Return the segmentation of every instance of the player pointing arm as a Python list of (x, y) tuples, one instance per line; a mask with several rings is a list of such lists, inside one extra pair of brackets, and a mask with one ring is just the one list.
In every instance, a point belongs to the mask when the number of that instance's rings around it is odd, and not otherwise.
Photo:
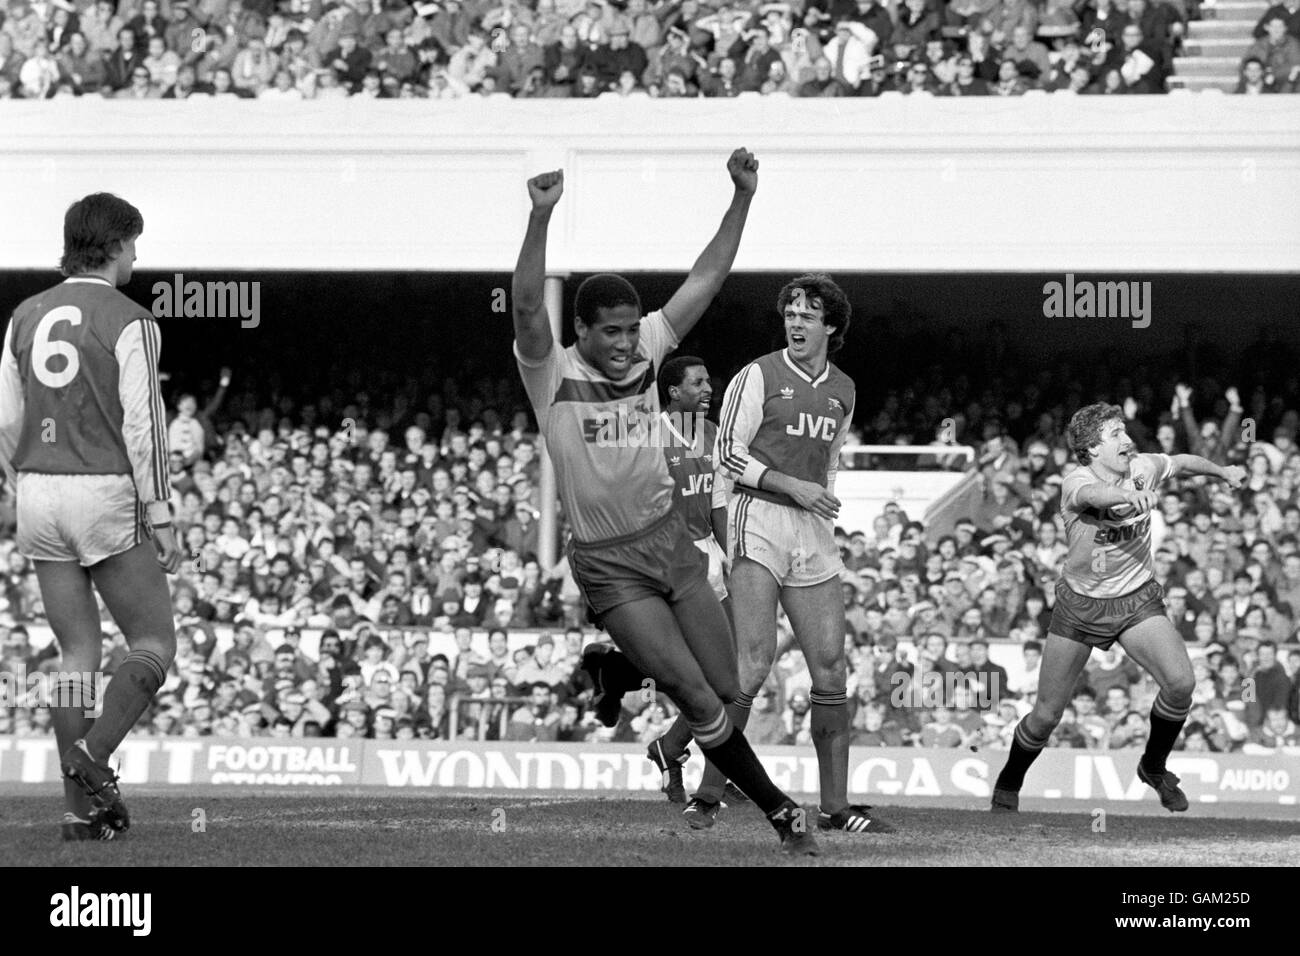
[(1176, 775), (1168, 771), (1166, 761), (1181, 732), (1192, 703), (1194, 676), (1184, 641), (1167, 616), (1161, 585), (1153, 571), (1150, 513), (1157, 504), (1156, 488), (1175, 475), (1207, 475), (1240, 487), (1246, 475), (1239, 466), (1222, 467), (1199, 455), (1138, 454), (1125, 426), (1124, 410), (1101, 402), (1076, 411), (1066, 432), (1080, 467), (1066, 476), (1062, 486), (1061, 513), (1065, 523), (1068, 550), (1056, 588), (1056, 599), (1039, 673), (1035, 706), (1017, 725), (1008, 757), (995, 783), (991, 810), (1015, 813), (1026, 773), (1050, 738), (1094, 647), (1107, 651), (1117, 640), (1130, 657), (1153, 676), (1160, 688), (1150, 714), (1150, 734), (1138, 768), (1138, 778), (1155, 790), (1164, 808), (1179, 813), (1190, 807)]

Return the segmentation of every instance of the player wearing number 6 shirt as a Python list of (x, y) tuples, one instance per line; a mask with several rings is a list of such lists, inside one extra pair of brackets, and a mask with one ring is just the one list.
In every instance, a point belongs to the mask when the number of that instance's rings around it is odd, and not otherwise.
[(1165, 809), (1176, 812), (1189, 808), (1177, 776), (1166, 770), (1166, 760), (1183, 726), (1192, 701), (1194, 675), (1184, 641), (1166, 615), (1162, 590), (1155, 578), (1152, 558), (1150, 513), (1159, 500), (1157, 488), (1176, 475), (1203, 475), (1219, 478), (1237, 489), (1246, 477), (1242, 467), (1221, 467), (1198, 455), (1139, 454), (1127, 432), (1121, 407), (1099, 402), (1076, 411), (1068, 426), (1068, 441), (1080, 465), (1061, 484), (1061, 512), (1065, 522), (1068, 551), (1056, 589), (1056, 600), (1040, 666), (1036, 702), (1016, 728), (1008, 759), (995, 784), (991, 810), (1015, 813), (1025, 774), (1055, 728), (1094, 647), (1106, 650), (1118, 640), (1125, 652), (1154, 677), (1160, 688), (1150, 713), (1151, 731), (1138, 767), (1138, 778), (1155, 789)]
[[(848, 803), (849, 724), (846, 693), (845, 616), (839, 575), (843, 569), (832, 527), (840, 505), (833, 492), (839, 453), (851, 426), (855, 400), (854, 383), (828, 360), (843, 344), (852, 312), (843, 291), (827, 275), (811, 274), (792, 279), (779, 293), (776, 309), (783, 317), (787, 347), (748, 364), (728, 385), (722, 407), (717, 454), (723, 474), (734, 483), (734, 497), (729, 501), (727, 539), (732, 566), (728, 584), (733, 601), (742, 694), (737, 703), (747, 708), (771, 672), (777, 645), (777, 603), (783, 606), (812, 677), (812, 731), (819, 767), (821, 797), (818, 828), (880, 833), (890, 829), (869, 807)], [(697, 819), (715, 815), (722, 782), (708, 774), (695, 799), (707, 805), (695, 811)]]
[(789, 854), (812, 854), (818, 850), (799, 807), (774, 785), (725, 708), (737, 694), (735, 653), (726, 616), (708, 583), (706, 557), (694, 547), (679, 509), (673, 506), (674, 485), (662, 450), (652, 438), (660, 430), (655, 368), (695, 324), (722, 285), (734, 259), (757, 182), (757, 160), (743, 148), (731, 154), (727, 167), (736, 191), (717, 233), (699, 256), (684, 283), (662, 309), (643, 316), (638, 294), (626, 280), (616, 275), (594, 275), (580, 284), (574, 303), (576, 344), (564, 349), (555, 341), (543, 301), (546, 239), (550, 216), (564, 189), (561, 171), (540, 174), (527, 182), (532, 208), (512, 284), (516, 361), (554, 467), (562, 503), (573, 533), (568, 552), (571, 571), (587, 602), (623, 653), (588, 647), (582, 662), (602, 696), (596, 711), (609, 724), (617, 717), (617, 700), (647, 677), (680, 706), (701, 749), (763, 810)]
[[(175, 641), (170, 595), (164, 571), (176, 571), (182, 559), (170, 524), (166, 426), (158, 380), (159, 330), (151, 314), (115, 289), (130, 280), (143, 221), (138, 209), (118, 197), (100, 193), (75, 202), (65, 214), (62, 268), (67, 280), (19, 304), (6, 331), (0, 363), (0, 463), (17, 498), (17, 548), (34, 562), (48, 619), (63, 654), (52, 714), (65, 782), (64, 840), (109, 839), (129, 827), (129, 817), (107, 760), (150, 703), (172, 663)], [(93, 590), (97, 590), (131, 648), (104, 697), (100, 716), (92, 721), (94, 681), (101, 664), (100, 619)]]

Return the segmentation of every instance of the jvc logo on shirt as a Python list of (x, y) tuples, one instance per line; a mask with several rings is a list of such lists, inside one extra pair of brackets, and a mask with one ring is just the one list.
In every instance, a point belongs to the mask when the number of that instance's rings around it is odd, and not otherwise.
[(74, 885), (68, 894), (60, 893), (51, 896), (50, 926), (64, 928), (93, 927), (131, 927), (134, 936), (148, 936), (151, 931), (151, 893), (81, 893), (78, 886)]
[(699, 494), (712, 495), (713, 476), (711, 472), (687, 475), (687, 484), (682, 489), (683, 497)]
[(836, 429), (836, 423), (834, 417), (817, 416), (815, 417), (805, 412), (800, 412), (797, 425), (787, 425), (786, 432), (789, 436), (797, 437), (805, 435), (812, 438), (819, 438), (828, 442), (833, 441)]

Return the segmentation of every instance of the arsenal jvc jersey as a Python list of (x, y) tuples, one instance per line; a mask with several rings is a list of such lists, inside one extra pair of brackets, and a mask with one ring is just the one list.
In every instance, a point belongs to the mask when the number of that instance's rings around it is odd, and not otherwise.
[(74, 277), (22, 302), (18, 307), (6, 332), (0, 364), (0, 457), (7, 471), (58, 474), (131, 474), (140, 500), (150, 506), (150, 519), (155, 522), (166, 519), (170, 487), (168, 479), (166, 424), (158, 379), (159, 327), (148, 311), (98, 277)]
[(788, 496), (758, 487), (763, 473), (768, 469), (833, 489), (839, 454), (851, 426), (856, 391), (851, 379), (830, 362), (815, 381), (798, 368), (783, 349), (764, 356), (747, 365), (728, 385), (724, 398), (719, 429), (717, 455), (724, 474), (735, 483), (735, 490), (777, 503), (796, 506)]
[(674, 503), (685, 519), (692, 538), (697, 541), (712, 535), (711, 512), (713, 507), (725, 507), (725, 497), (720, 493), (715, 496), (715, 450), (717, 426), (701, 416), (699, 426), (689, 434), (681, 434), (665, 414), (663, 430), (669, 437), (663, 452), (675, 485)]

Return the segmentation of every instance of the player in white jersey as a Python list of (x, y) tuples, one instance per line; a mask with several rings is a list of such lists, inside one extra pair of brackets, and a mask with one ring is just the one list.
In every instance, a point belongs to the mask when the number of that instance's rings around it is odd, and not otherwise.
[(563, 173), (556, 171), (534, 177), (527, 185), (533, 206), (511, 286), (516, 361), (555, 469), (561, 498), (572, 529), (569, 566), (590, 607), (623, 653), (588, 649), (582, 661), (605, 700), (616, 699), (648, 677), (680, 706), (702, 751), (760, 807), (780, 837), (782, 849), (791, 854), (815, 854), (818, 848), (798, 805), (774, 786), (741, 731), (732, 724), (727, 707), (738, 692), (735, 653), (726, 616), (708, 581), (706, 556), (694, 546), (681, 511), (673, 506), (674, 484), (662, 449), (652, 443), (660, 415), (655, 368), (695, 324), (722, 285), (734, 259), (757, 182), (757, 161), (744, 149), (734, 151), (726, 166), (736, 190), (717, 232), (696, 261), (684, 283), (661, 310), (643, 316), (639, 297), (628, 281), (616, 275), (594, 275), (580, 284), (574, 304), (576, 343), (565, 349), (556, 344), (544, 302), (546, 236), (551, 214), (563, 191)]
[[(178, 570), (182, 555), (171, 527), (165, 419), (158, 380), (159, 331), (151, 314), (115, 289), (130, 280), (143, 221), (138, 209), (117, 197), (102, 193), (88, 196), (69, 207), (64, 224), (63, 282), (19, 304), (6, 333), (0, 365), (0, 464), (17, 497), (17, 547), (34, 562), (47, 615), (63, 656), (51, 714), (65, 777), (64, 840), (109, 839), (129, 827), (129, 816), (107, 761), (157, 693), (175, 654), (175, 639), (170, 595), (164, 573)], [(92, 720), (94, 676), (100, 669), (102, 641), (96, 589), (124, 635), (130, 651), (114, 675), (97, 718)]]
[(1194, 677), (1185, 642), (1167, 616), (1161, 586), (1155, 578), (1152, 558), (1150, 514), (1160, 500), (1159, 486), (1172, 477), (1204, 475), (1225, 481), (1232, 489), (1242, 486), (1246, 471), (1238, 466), (1221, 467), (1198, 455), (1139, 454), (1127, 432), (1122, 408), (1099, 402), (1076, 411), (1069, 424), (1068, 440), (1080, 466), (1063, 479), (1060, 508), (1066, 524), (1068, 552), (1056, 590), (1056, 600), (1040, 666), (1037, 695), (1033, 708), (1017, 725), (1008, 759), (995, 784), (991, 810), (1015, 813), (1025, 774), (1056, 727), (1094, 647), (1105, 650), (1118, 640), (1125, 652), (1152, 675), (1161, 688), (1151, 709), (1151, 732), (1138, 768), (1138, 777), (1156, 791), (1164, 808), (1177, 813), (1189, 807), (1176, 775), (1166, 770), (1166, 762), (1191, 707)]

